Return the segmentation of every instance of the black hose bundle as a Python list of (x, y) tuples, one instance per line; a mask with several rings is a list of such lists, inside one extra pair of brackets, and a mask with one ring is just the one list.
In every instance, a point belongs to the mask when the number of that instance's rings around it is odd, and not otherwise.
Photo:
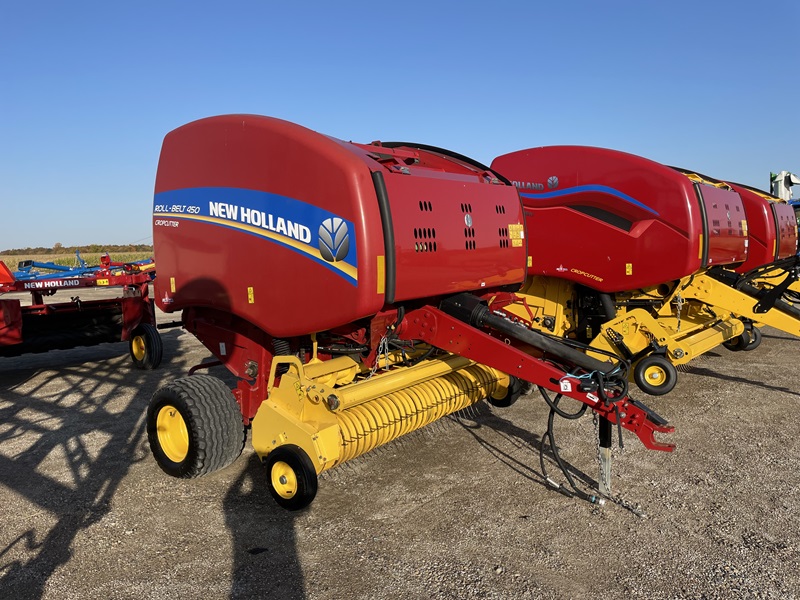
[[(591, 503), (605, 503), (600, 497), (594, 494), (589, 494), (580, 489), (561, 458), (555, 439), (554, 424), (556, 414), (570, 420), (577, 419), (584, 415), (589, 405), (583, 404), (579, 410), (573, 413), (568, 413), (559, 408), (558, 404), (562, 397), (560, 393), (551, 399), (546, 390), (540, 386), (539, 390), (550, 408), (547, 429), (541, 440), (539, 448), (540, 465), (543, 475), (548, 483), (569, 497), (576, 496)], [(545, 439), (549, 442), (553, 456), (573, 491), (566, 489), (563, 485), (556, 482), (548, 476), (544, 458), (544, 449)]]

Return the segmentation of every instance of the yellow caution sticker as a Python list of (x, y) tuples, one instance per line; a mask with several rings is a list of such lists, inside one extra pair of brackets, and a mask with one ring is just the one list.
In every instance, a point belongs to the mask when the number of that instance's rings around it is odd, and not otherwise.
[(253, 287), (249, 287), (247, 288), (248, 302), (249, 304), (253, 304), (255, 303), (254, 294), (254, 289)]
[(174, 277), (170, 277), (170, 289), (172, 293), (175, 293), (176, 289), (175, 279)]
[(107, 279), (99, 279), (96, 281), (96, 285), (99, 286), (108, 286), (109, 284), (109, 280)]
[(527, 259), (527, 266), (528, 268), (532, 267), (532, 256), (528, 256)]
[(522, 247), (523, 243), (522, 239), (513, 238), (512, 240), (511, 238), (511, 243), (512, 247)]
[(385, 294), (385, 258), (383, 255), (377, 255), (377, 268), (376, 272), (377, 288), (377, 294)]
[(633, 270), (632, 267), (632, 263), (626, 263), (625, 268), (626, 275), (630, 276), (631, 275)]
[[(509, 238), (513, 240), (520, 240), (524, 239), (524, 225), (520, 223), (508, 224)], [(513, 246), (517, 246), (522, 244), (512, 244)]]

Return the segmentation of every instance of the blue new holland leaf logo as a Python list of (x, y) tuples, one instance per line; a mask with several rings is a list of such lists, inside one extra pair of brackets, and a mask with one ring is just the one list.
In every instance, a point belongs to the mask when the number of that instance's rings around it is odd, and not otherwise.
[(348, 255), (350, 242), (349, 237), (349, 231), (346, 222), (339, 217), (327, 218), (320, 226), (319, 231), (319, 249), (322, 256), (327, 262), (336, 262), (344, 259)]

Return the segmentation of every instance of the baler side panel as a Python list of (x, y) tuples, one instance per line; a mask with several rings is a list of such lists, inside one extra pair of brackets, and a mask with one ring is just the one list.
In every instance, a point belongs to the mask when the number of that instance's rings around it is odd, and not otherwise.
[(798, 236), (796, 219), (793, 207), (787, 203), (760, 190), (735, 183), (730, 185), (740, 196), (744, 204), (747, 216), (750, 244), (747, 261), (735, 270), (740, 273), (744, 273), (775, 261), (791, 257), (797, 253)]
[[(236, 314), (274, 336), (287, 337), (323, 330), (373, 314), (383, 305), (382, 259), (384, 252), (382, 230), (373, 183), (365, 160), (325, 136), (280, 120), (249, 115), (233, 115), (200, 120), (171, 132), (165, 139), (159, 164), (154, 205), (154, 246), (160, 262), (155, 299), (162, 310), (174, 311), (191, 306), (207, 306)], [(325, 303), (334, 296), (337, 302)]]
[[(634, 155), (597, 148), (564, 146), (529, 149), (497, 157), (491, 167), (511, 180), (519, 189), (524, 203), (532, 266), (529, 273), (561, 277), (607, 292), (648, 287), (693, 273), (702, 267), (703, 231), (702, 216), (692, 183), (683, 175), (665, 166)], [(565, 239), (579, 240), (580, 243), (564, 244)]]
[(739, 194), (745, 208), (749, 237), (748, 256), (746, 261), (734, 270), (740, 273), (744, 273), (750, 270), (770, 263), (775, 260), (776, 244), (776, 230), (775, 219), (769, 201), (765, 199), (744, 187), (732, 184), (733, 189)]
[[(567, 207), (533, 208), (527, 203), (525, 214), (532, 260), (531, 274), (563, 278), (605, 292), (610, 292), (656, 285), (659, 278), (665, 281), (680, 278), (697, 260), (697, 256), (687, 257), (681, 253), (686, 247), (686, 237), (661, 221), (650, 219), (641, 221), (629, 232)], [(573, 244), (564, 242), (573, 239)], [(657, 269), (661, 276), (654, 274)]]
[(706, 266), (731, 265), (744, 262), (747, 258), (748, 220), (740, 195), (734, 191), (698, 183), (696, 187), (698, 196), (705, 207), (707, 227), (707, 257)]
[(788, 258), (795, 255), (798, 250), (798, 236), (797, 223), (793, 207), (787, 203), (772, 202), (771, 204), (778, 226), (778, 240), (777, 245), (776, 260)]
[[(495, 158), (491, 166), (519, 187), (525, 206), (533, 259), (532, 273), (562, 277), (608, 292), (648, 287), (687, 276), (709, 265), (741, 263), (746, 257), (747, 247), (746, 221), (741, 201), (736, 193), (704, 184), (695, 184), (682, 172), (638, 156), (602, 148), (560, 146), (529, 149)], [(582, 240), (597, 240), (588, 252), (586, 243), (564, 247), (564, 236)]]
[(480, 183), (475, 176), (467, 180), (462, 176), (446, 177), (446, 173), (425, 172), (418, 174), (389, 173), (385, 177), (394, 231), (396, 262), (396, 301), (520, 284), (526, 279), (526, 241), (523, 226), (522, 206), (516, 190), (511, 186)]

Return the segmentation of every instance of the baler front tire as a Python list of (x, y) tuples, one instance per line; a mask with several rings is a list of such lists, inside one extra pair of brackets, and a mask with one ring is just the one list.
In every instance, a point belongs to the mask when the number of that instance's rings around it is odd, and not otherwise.
[(129, 344), (129, 350), (131, 358), (136, 368), (150, 370), (154, 369), (160, 364), (163, 354), (163, 343), (156, 327), (148, 323), (140, 323), (131, 333)]
[(279, 447), (269, 453), (266, 458), (265, 462), (267, 473), (267, 480), (272, 497), (282, 508), (292, 511), (301, 509), (309, 505), (315, 498), (318, 487), (317, 473), (309, 456), (299, 446), (288, 444)]
[(236, 460), (243, 450), (246, 434), (240, 409), (230, 389), (219, 379), (206, 375), (195, 375), (176, 380), (156, 391), (151, 400), (147, 413), (147, 431), (150, 448), (157, 463), (164, 472), (174, 477), (187, 479), (201, 476), (226, 467)]
[(645, 393), (655, 396), (665, 395), (674, 389), (677, 382), (677, 369), (669, 360), (659, 355), (649, 355), (639, 361), (634, 368), (634, 380), (638, 387)]

